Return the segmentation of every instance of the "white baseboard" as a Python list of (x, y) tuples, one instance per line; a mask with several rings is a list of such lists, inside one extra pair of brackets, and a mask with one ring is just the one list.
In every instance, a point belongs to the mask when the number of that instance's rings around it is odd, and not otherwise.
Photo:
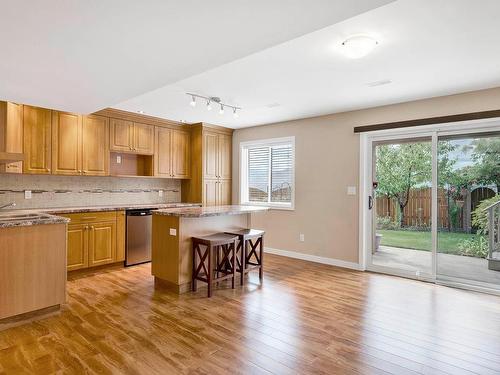
[(357, 263), (340, 260), (332, 258), (329, 258), (312, 255), (291, 251), (277, 249), (273, 248), (265, 247), (264, 251), (267, 253), (287, 257), (308, 261), (340, 267), (345, 268), (357, 270), (362, 270), (362, 267)]

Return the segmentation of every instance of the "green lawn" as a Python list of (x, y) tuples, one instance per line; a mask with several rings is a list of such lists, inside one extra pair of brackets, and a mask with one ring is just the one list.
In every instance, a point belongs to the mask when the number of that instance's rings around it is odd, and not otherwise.
[[(413, 249), (431, 251), (431, 232), (408, 231), (386, 230), (377, 230), (378, 233), (383, 235), (381, 243), (382, 245)], [(458, 244), (467, 239), (474, 238), (473, 234), (446, 232), (438, 232), (438, 251), (442, 253), (450, 253), (454, 254), (458, 253)]]

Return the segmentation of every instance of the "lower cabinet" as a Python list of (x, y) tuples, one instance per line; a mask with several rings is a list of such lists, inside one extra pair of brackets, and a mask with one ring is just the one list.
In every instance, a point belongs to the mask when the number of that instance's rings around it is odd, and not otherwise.
[(114, 212), (93, 212), (78, 214), (71, 214), (63, 215), (71, 220), (67, 232), (67, 269), (70, 271), (109, 264), (122, 261), (124, 260), (125, 230), (124, 211), (120, 211)]

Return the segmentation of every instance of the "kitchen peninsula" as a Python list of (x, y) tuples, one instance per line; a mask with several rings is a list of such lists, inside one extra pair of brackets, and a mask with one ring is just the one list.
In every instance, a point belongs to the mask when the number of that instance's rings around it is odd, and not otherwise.
[(152, 260), (152, 273), (155, 278), (155, 283), (166, 287), (180, 294), (190, 290), (192, 269), (192, 258), (191, 237), (200, 236), (221, 232), (251, 227), (251, 214), (267, 211), (266, 207), (243, 206), (237, 205), (226, 205), (228, 206), (175, 208), (169, 209), (161, 209), (154, 212), (153, 217)]

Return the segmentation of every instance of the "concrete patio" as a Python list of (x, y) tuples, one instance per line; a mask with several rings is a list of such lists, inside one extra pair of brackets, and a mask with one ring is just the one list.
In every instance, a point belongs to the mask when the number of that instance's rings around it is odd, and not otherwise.
[[(500, 288), (500, 272), (488, 270), (488, 265), (486, 259), (438, 253), (438, 275), (460, 278), (488, 283)], [(431, 273), (432, 255), (430, 251), (425, 251), (408, 249), (385, 246), (380, 246), (379, 250), (372, 256), (374, 265), (389, 267), (415, 272), (420, 271), (420, 273)]]

